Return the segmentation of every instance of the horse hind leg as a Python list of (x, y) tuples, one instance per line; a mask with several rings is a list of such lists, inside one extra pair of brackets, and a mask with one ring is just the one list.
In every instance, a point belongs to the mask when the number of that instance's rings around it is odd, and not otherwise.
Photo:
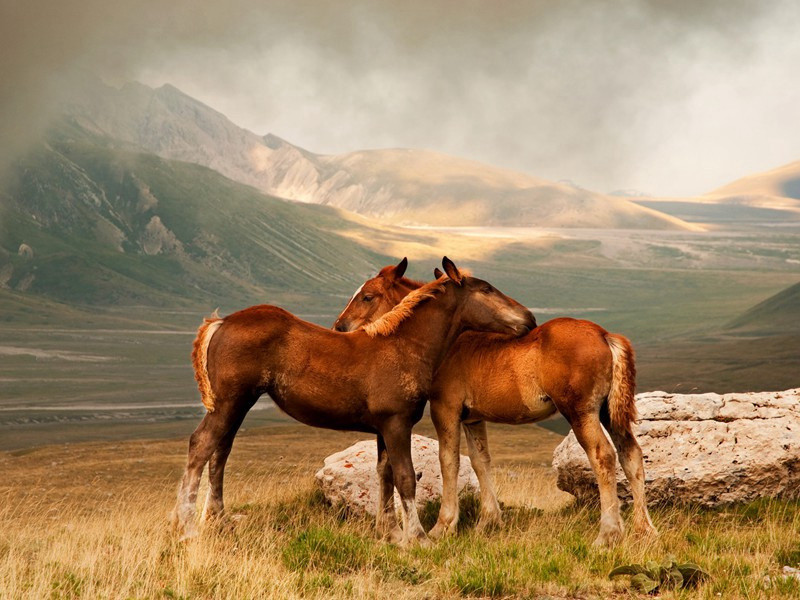
[(652, 522), (647, 507), (645, 491), (645, 475), (643, 457), (641, 448), (629, 425), (621, 431), (613, 428), (607, 411), (607, 406), (604, 406), (600, 414), (600, 418), (604, 426), (608, 431), (617, 450), (620, 463), (629, 482), (633, 501), (633, 528), (636, 533), (643, 535), (657, 535), (657, 531)]
[(223, 491), (224, 474), (227, 461), (231, 451), (235, 437), (240, 427), (245, 415), (243, 414), (233, 420), (227, 431), (220, 440), (208, 463), (209, 487), (201, 518), (204, 521), (209, 521), (221, 516), (224, 512)]
[(218, 406), (217, 410), (207, 413), (190, 438), (187, 463), (178, 491), (177, 501), (171, 521), (183, 540), (197, 535), (196, 521), (196, 502), (200, 480), (204, 468), (218, 448), (225, 435), (230, 432), (236, 420), (237, 413), (232, 410), (223, 406)]
[(502, 526), (502, 515), (495, 489), (491, 468), (491, 458), (488, 445), (488, 439), (485, 421), (474, 423), (463, 423), (470, 459), (480, 485), (481, 509), (480, 519), (477, 526), (479, 530)]
[(616, 456), (613, 448), (604, 434), (598, 415), (594, 414), (587, 414), (571, 419), (572, 428), (576, 438), (586, 453), (597, 480), (599, 489), (601, 509), (600, 532), (594, 543), (598, 546), (608, 546), (621, 540), (624, 534), (624, 526), (621, 518), (619, 499), (617, 494), (616, 475)]

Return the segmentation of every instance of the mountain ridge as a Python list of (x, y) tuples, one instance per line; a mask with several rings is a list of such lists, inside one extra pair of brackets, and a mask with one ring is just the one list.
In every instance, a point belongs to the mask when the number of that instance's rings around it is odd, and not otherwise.
[[(82, 127), (163, 157), (207, 166), (234, 180), (252, 186), (274, 196), (302, 202), (331, 205), (377, 219), (410, 224), (613, 228), (692, 229), (698, 228), (676, 218), (618, 197), (605, 195), (521, 173), (427, 150), (399, 149), (362, 150), (339, 155), (315, 154), (271, 133), (261, 136), (237, 126), (221, 113), (168, 84), (155, 89), (139, 83), (113, 88), (97, 80), (63, 106), (66, 113), (77, 119)], [(449, 172), (449, 179), (443, 181), (442, 172)]]

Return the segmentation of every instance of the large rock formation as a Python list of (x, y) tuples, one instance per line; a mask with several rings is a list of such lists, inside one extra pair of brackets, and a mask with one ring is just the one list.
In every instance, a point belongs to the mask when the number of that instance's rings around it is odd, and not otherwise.
[[(328, 500), (334, 505), (343, 504), (358, 512), (366, 512), (374, 516), (377, 512), (378, 494), (378, 481), (376, 469), (377, 453), (375, 440), (360, 441), (342, 451), (327, 457), (322, 468), (316, 473), (316, 479)], [(412, 458), (417, 475), (417, 484), (416, 499), (418, 506), (441, 497), (442, 482), (438, 456), (438, 444), (437, 440), (414, 434), (412, 438)], [(459, 493), (466, 489), (475, 492), (479, 490), (479, 484), (468, 457), (461, 455), (458, 483)], [(400, 507), (400, 498), (395, 490), (395, 505)]]
[[(648, 502), (689, 502), (709, 506), (751, 500), (761, 497), (800, 497), (800, 388), (779, 392), (681, 395), (658, 392), (644, 393), (636, 397), (641, 420), (634, 429), (644, 454)], [(558, 476), (558, 487), (583, 500), (597, 497), (596, 482), (585, 453), (571, 432), (555, 450), (553, 464)], [(622, 500), (631, 500), (628, 485), (619, 464), (617, 470), (618, 491)]]

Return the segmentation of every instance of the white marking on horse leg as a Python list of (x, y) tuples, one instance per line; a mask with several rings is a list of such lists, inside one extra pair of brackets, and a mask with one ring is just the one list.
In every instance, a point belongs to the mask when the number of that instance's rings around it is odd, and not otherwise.
[(489, 452), (485, 421), (477, 423), (463, 425), (471, 461), (480, 485), (481, 509), (481, 515), (478, 527), (482, 529), (502, 524), (502, 515), (495, 489), (491, 468), (491, 457)]
[(429, 534), (436, 539), (454, 532), (459, 518), (458, 495), (457, 485), (460, 459), (459, 450), (461, 432), (457, 415), (447, 415), (437, 414), (435, 418), (439, 424), (437, 431), (439, 438), (439, 455), (442, 479), (442, 497), (441, 506), (436, 524)]
[(427, 536), (419, 518), (415, 500), (405, 498), (401, 501), (403, 516), (404, 538), (404, 544), (409, 545), (415, 542), (419, 542), (423, 544), (427, 543)]

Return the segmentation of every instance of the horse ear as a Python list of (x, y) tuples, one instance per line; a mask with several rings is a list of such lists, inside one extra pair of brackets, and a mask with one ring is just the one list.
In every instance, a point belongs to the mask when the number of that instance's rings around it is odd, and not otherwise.
[(444, 276), (444, 274), (439, 268), (435, 268), (434, 271), (434, 278), (438, 280), (439, 279)]
[(442, 265), (446, 274), (447, 274), (450, 279), (460, 286), (462, 283), (462, 276), (455, 264), (446, 256), (442, 260)]
[(407, 258), (404, 257), (397, 266), (388, 266), (381, 269), (378, 275), (392, 282), (402, 277), (407, 267), (408, 263)]
[(395, 277), (398, 278), (403, 277), (408, 265), (407, 257), (405, 257), (394, 267)]

